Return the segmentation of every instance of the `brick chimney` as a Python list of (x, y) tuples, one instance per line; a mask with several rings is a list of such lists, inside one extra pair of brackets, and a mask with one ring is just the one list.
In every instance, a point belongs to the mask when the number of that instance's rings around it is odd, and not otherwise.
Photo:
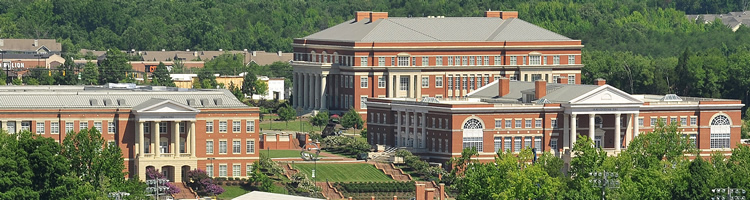
[(416, 196), (416, 200), (424, 200), (425, 198), (425, 184), (416, 184), (415, 194)]
[(568, 82), (568, 78), (566, 76), (562, 76), (558, 78), (557, 83), (562, 84), (567, 84)]
[(508, 95), (510, 91), (509, 85), (510, 79), (509, 79), (505, 77), (502, 77), (498, 79), (498, 96), (502, 97), (503, 96)]
[(601, 78), (597, 78), (595, 81), (595, 84), (599, 86), (605, 85), (606, 84), (606, 80)]
[(355, 12), (355, 22), (359, 22), (365, 19), (366, 18), (370, 17), (370, 11), (359, 11)]
[(539, 79), (541, 80), (535, 80), (535, 97), (536, 99), (540, 99), (546, 96), (547, 88), (547, 82), (544, 80)]
[(387, 19), (388, 17), (388, 12), (370, 12), (369, 19), (370, 17), (370, 23), (374, 22), (380, 19)]
[(500, 14), (500, 18), (505, 20), (506, 19), (514, 18), (518, 18), (518, 12), (516, 11), (502, 11)]
[(501, 13), (503, 12), (499, 11), (485, 11), (485, 17), (490, 18), (499, 18), (501, 17)]

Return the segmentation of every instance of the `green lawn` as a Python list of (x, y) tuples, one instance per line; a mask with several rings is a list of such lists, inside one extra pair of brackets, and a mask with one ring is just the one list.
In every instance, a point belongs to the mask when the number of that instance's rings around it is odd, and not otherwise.
[[(390, 181), (394, 181), (392, 179), (370, 164), (322, 164), (318, 163), (315, 181), (323, 181), (327, 180), (333, 182), (367, 182), (371, 181), (375, 182)], [(310, 177), (312, 169), (314, 168), (314, 164), (295, 164), (294, 167)]]
[[(270, 150), (270, 157), (273, 158), (300, 158), (300, 150), (272, 150), (274, 149)], [(261, 155), (262, 154), (266, 154), (269, 153), (269, 150), (260, 150)], [(321, 156), (318, 157), (326, 157), (321, 155)]]
[(222, 185), (221, 187), (226, 191), (217, 197), (220, 199), (232, 199), (236, 197), (240, 196), (252, 191), (245, 190), (242, 186), (230, 186)]
[[(303, 132), (316, 131), (321, 131), (320, 127), (314, 127), (306, 120), (302, 120), (301, 122), (298, 120), (292, 120), (287, 123), (283, 121), (265, 121), (260, 124), (260, 128), (262, 128), (262, 130), (276, 130), (293, 131), (302, 132), (303, 129), (305, 131)], [(302, 127), (299, 125), (302, 124)]]

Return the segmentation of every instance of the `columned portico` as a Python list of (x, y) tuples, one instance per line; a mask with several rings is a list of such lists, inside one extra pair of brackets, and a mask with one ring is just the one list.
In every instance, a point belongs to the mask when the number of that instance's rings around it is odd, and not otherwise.
[[(135, 131), (137, 140), (137, 169), (138, 175), (142, 180), (146, 180), (146, 167), (153, 167), (160, 170), (173, 170), (168, 173), (174, 177), (168, 177), (175, 182), (182, 182), (181, 168), (189, 166), (192, 169), (197, 168), (197, 159), (195, 153), (195, 126), (196, 116), (200, 111), (192, 107), (169, 100), (163, 99), (151, 99), (133, 108), (133, 112), (136, 118), (138, 130)], [(146, 132), (144, 129), (146, 124), (148, 124), (151, 141), (144, 141)], [(180, 131), (181, 124), (185, 124), (184, 130), (185, 136), (182, 137)], [(162, 145), (162, 139), (168, 140), (168, 147)], [(184, 145), (185, 153), (181, 153), (180, 145)], [(149, 146), (148, 154), (145, 150), (145, 146)], [(181, 140), (185, 140), (185, 144), (181, 144)], [(165, 129), (169, 131), (160, 131)]]

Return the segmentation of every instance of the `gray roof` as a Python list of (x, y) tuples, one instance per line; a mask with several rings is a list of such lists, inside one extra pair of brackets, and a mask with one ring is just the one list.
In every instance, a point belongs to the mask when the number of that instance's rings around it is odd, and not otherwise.
[(350, 20), (308, 36), (303, 39), (357, 42), (398, 42), (421, 41), (563, 41), (571, 39), (522, 20), (515, 18), (504, 20), (500, 18), (472, 17), (427, 18), (421, 17), (407, 18), (399, 17), (392, 17), (369, 23), (369, 18), (357, 22)]
[(7, 51), (30, 52), (36, 52), (39, 48), (44, 47), (51, 52), (58, 53), (62, 51), (61, 43), (57, 43), (55, 39), (4, 39), (0, 38), (0, 50)]
[(142, 87), (135, 89), (110, 89), (101, 87), (71, 86), (0, 86), (0, 108), (116, 108), (135, 109), (136, 106), (143, 105), (148, 102), (160, 102), (166, 99), (198, 109), (203, 108), (247, 108), (248, 106), (237, 100), (235, 96), (225, 89), (198, 90), (175, 90), (153, 89), (146, 87)]
[[(499, 87), (498, 81), (494, 81), (486, 86), (481, 88), (469, 95), (469, 97), (476, 98), (492, 99), (495, 102), (523, 103), (521, 100), (523, 93), (534, 93), (535, 87), (534, 83), (532, 82), (510, 81), (510, 93), (502, 97), (498, 97)], [(547, 95), (542, 97), (552, 103), (566, 103), (573, 99), (593, 90), (599, 87), (598, 85), (581, 85), (569, 84), (547, 83)]]

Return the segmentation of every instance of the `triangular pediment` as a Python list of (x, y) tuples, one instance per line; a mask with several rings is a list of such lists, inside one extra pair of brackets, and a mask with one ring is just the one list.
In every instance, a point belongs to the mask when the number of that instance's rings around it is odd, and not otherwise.
[(134, 111), (137, 113), (195, 113), (200, 112), (199, 110), (191, 107), (184, 104), (179, 103), (172, 100), (164, 99), (151, 99), (144, 102), (134, 107)]
[(643, 104), (643, 101), (640, 100), (627, 93), (608, 85), (605, 85), (600, 87), (582, 95), (571, 100), (569, 104), (632, 104)]

